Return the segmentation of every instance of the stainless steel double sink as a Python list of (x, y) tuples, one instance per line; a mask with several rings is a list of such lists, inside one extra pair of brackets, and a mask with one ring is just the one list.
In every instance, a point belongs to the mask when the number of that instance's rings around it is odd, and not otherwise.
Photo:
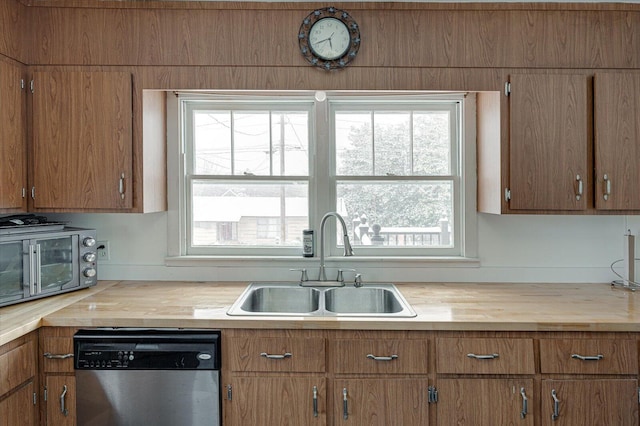
[(390, 283), (378, 284), (366, 284), (361, 287), (346, 286), (342, 287), (302, 287), (299, 283), (281, 282), (255, 282), (250, 284), (228, 311), (228, 315), (237, 316), (317, 316), (390, 317), (399, 317), (403, 318), (416, 317), (415, 313), (395, 285)]

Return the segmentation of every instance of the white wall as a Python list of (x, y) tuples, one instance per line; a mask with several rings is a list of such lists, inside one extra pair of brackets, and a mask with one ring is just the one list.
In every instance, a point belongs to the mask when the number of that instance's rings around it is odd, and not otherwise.
[[(610, 270), (611, 262), (622, 258), (623, 235), (629, 228), (636, 237), (636, 252), (640, 254), (639, 244), (640, 216), (499, 216), (478, 214), (479, 262), (470, 265), (438, 264), (414, 261), (403, 263), (400, 267), (381, 262), (340, 259), (340, 267), (356, 267), (366, 280), (377, 281), (410, 282), (414, 281), (427, 282), (608, 282), (617, 278)], [(264, 261), (256, 263), (235, 260), (219, 261), (216, 265), (178, 266), (166, 266), (167, 242), (167, 213), (148, 214), (74, 214), (46, 215), (53, 220), (64, 220), (75, 226), (97, 228), (99, 240), (109, 240), (111, 261), (99, 263), (99, 279), (218, 281), (243, 281), (279, 279), (294, 280), (298, 277), (289, 268), (307, 267), (312, 275), (317, 267), (317, 261), (309, 261), (300, 257), (281, 261)]]

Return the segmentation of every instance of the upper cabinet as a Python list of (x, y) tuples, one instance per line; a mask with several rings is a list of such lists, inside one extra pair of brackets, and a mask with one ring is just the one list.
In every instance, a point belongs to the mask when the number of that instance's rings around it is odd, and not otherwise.
[(25, 211), (27, 207), (26, 202), (27, 174), (26, 169), (26, 121), (25, 82), (22, 68), (7, 62), (0, 61), (0, 213), (5, 213), (19, 211)]
[(506, 195), (511, 210), (586, 210), (590, 183), (589, 170), (589, 119), (590, 105), (588, 99), (588, 78), (583, 75), (515, 74), (510, 77), (509, 112), (509, 184)]
[(595, 193), (595, 204), (597, 209), (608, 210), (640, 210), (640, 82), (640, 74), (632, 73), (616, 72), (612, 73), (596, 73), (594, 80), (594, 97), (595, 101), (594, 116)]
[(606, 72), (592, 74), (538, 72), (512, 74), (505, 89), (508, 97), (487, 93), (478, 95), (478, 211), (490, 213), (539, 213), (598, 214), (613, 211), (617, 213), (637, 213), (640, 209), (640, 169), (637, 164), (640, 157), (640, 74), (631, 72)]
[(32, 130), (31, 169), (31, 211), (114, 211), (132, 208), (133, 143), (132, 104), (132, 77), (128, 72), (82, 71), (78, 72), (58, 71), (38, 71), (33, 74)]

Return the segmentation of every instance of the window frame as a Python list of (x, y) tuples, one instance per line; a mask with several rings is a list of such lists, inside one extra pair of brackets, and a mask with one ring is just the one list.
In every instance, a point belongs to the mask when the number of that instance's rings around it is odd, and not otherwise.
[[(456, 242), (453, 249), (420, 248), (415, 250), (395, 246), (385, 249), (356, 246), (356, 255), (353, 260), (395, 259), (399, 261), (420, 259), (438, 262), (448, 262), (454, 260), (475, 259), (477, 255), (476, 181), (475, 155), (475, 93), (436, 94), (408, 92), (412, 102), (427, 100), (459, 99), (461, 106), (461, 119), (458, 132), (460, 137), (458, 163), (462, 174), (459, 192), (455, 202), (458, 213), (454, 216), (458, 221), (454, 224)], [(335, 172), (335, 144), (331, 143), (334, 131), (331, 110), (332, 102), (343, 104), (357, 97), (361, 98), (365, 93), (317, 92), (250, 92), (248, 102), (267, 102), (264, 97), (282, 96), (289, 97), (297, 102), (313, 102), (312, 113), (309, 118), (309, 227), (316, 230), (316, 257), (318, 253), (320, 219), (325, 211), (335, 211), (335, 201), (337, 176)], [(274, 248), (251, 250), (222, 246), (212, 252), (205, 251), (187, 254), (188, 228), (183, 204), (190, 195), (181, 178), (185, 172), (185, 135), (180, 133), (177, 121), (182, 113), (180, 99), (204, 99), (211, 95), (195, 94), (168, 95), (167, 113), (168, 155), (168, 188), (169, 204), (168, 225), (169, 259), (188, 259), (271, 258), (276, 259), (301, 258), (301, 248)], [(325, 250), (327, 258), (341, 256), (341, 249), (336, 246), (336, 234), (335, 221), (328, 221), (326, 232), (327, 246)], [(372, 100), (381, 100), (407, 95), (407, 93), (370, 93), (365, 94)], [(238, 91), (215, 93), (218, 98), (232, 100), (240, 95), (244, 98), (248, 93)], [(267, 178), (275, 181), (290, 180), (291, 176), (275, 176)], [(316, 170), (328, 170), (332, 172), (317, 174)], [(399, 180), (414, 180), (411, 175)]]

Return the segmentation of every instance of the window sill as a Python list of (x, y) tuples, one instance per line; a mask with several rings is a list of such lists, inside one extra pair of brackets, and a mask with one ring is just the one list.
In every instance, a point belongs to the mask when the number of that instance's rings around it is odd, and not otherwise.
[[(213, 267), (234, 266), (239, 265), (257, 267), (263, 266), (289, 268), (295, 267), (318, 266), (320, 257), (306, 258), (298, 256), (176, 256), (165, 258), (165, 265), (172, 267), (204, 267), (209, 266)], [(480, 267), (479, 258), (459, 257), (375, 257), (353, 256), (349, 257), (337, 256), (324, 258), (328, 267), (337, 267), (347, 265), (351, 267), (370, 267), (381, 266), (387, 268), (420, 267), (475, 268)]]

